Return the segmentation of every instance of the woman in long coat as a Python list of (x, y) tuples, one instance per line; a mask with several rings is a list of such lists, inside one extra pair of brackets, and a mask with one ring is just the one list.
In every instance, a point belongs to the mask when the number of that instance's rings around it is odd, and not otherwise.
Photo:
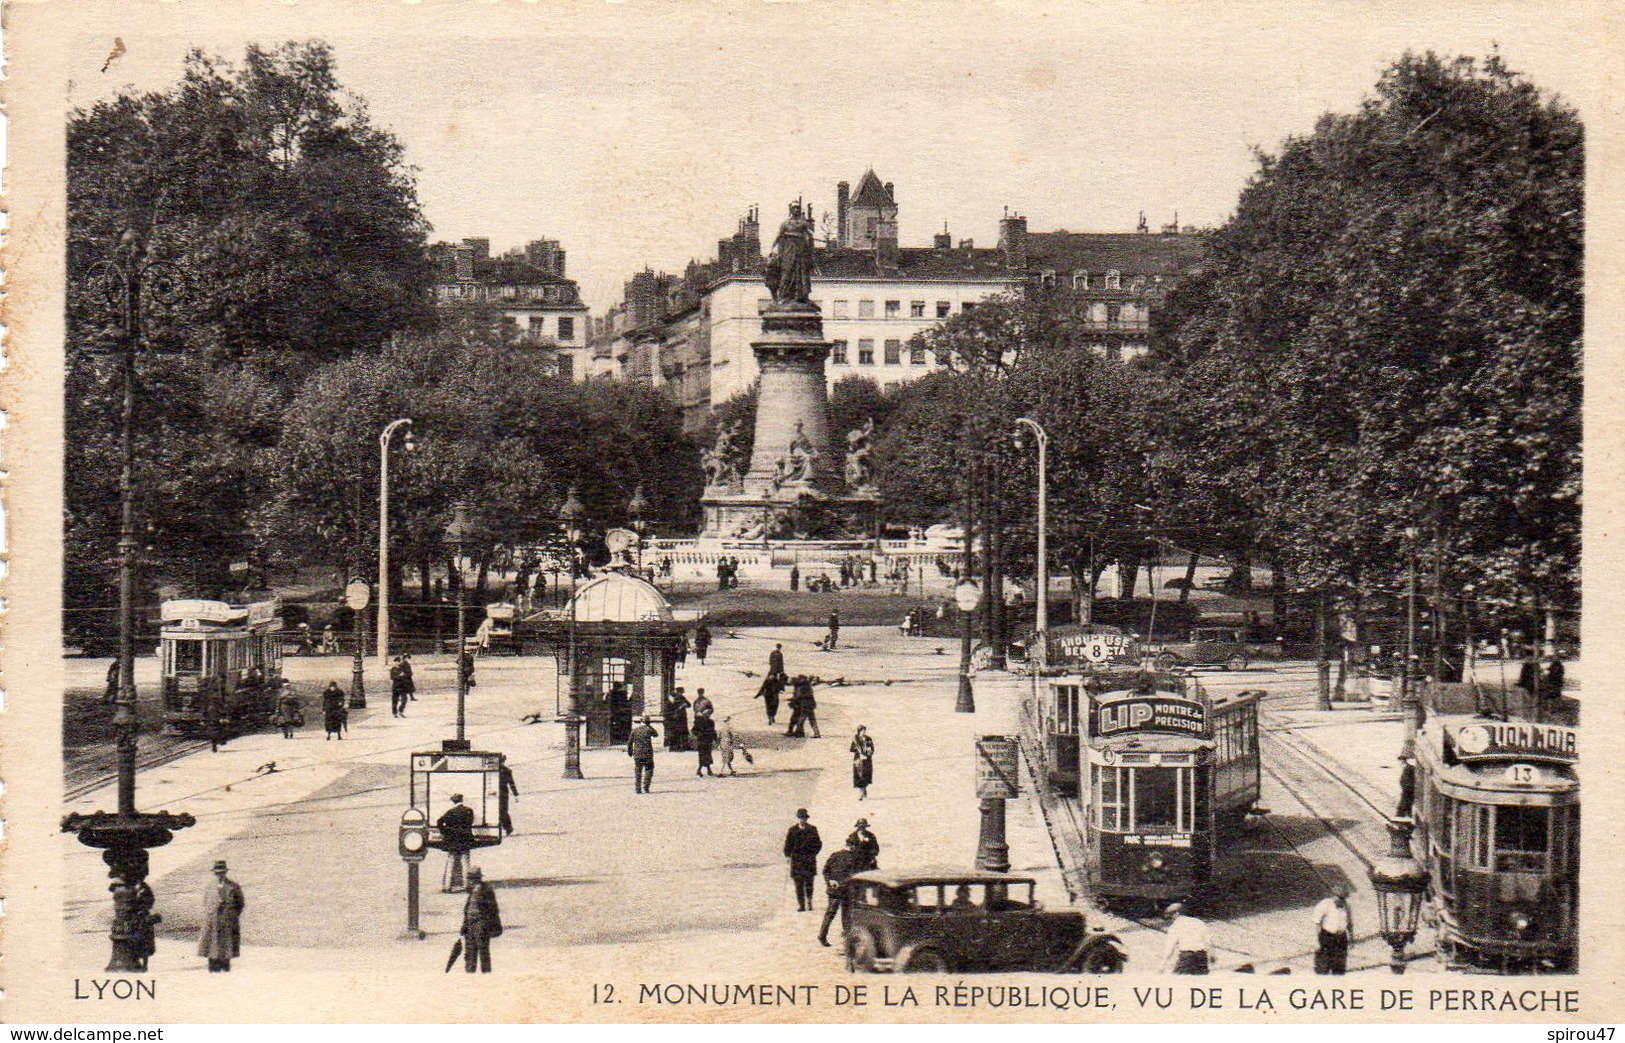
[(680, 689), (676, 689), (666, 703), (663, 715), (666, 728), (666, 745), (668, 750), (675, 752), (687, 751), (690, 747), (689, 736), (688, 710), (691, 705)]
[(324, 725), (327, 739), (331, 740), (335, 734), (342, 741), (343, 733), (347, 720), (346, 697), (344, 692), (335, 681), (331, 681), (322, 694)]
[(874, 742), (868, 734), (865, 726), (859, 724), (850, 747), (853, 758), (852, 767), (853, 785), (860, 790), (860, 799), (866, 799), (868, 786), (872, 784), (873, 772)]
[(709, 714), (699, 714), (694, 719), (692, 733), (698, 757), (696, 775), (706, 775), (714, 777), (712, 751), (718, 735), (715, 723)]

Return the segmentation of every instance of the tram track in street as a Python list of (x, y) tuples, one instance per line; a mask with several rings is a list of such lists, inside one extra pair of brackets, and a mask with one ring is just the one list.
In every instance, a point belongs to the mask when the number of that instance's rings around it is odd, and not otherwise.
[[(80, 758), (67, 765), (64, 775), (64, 800), (76, 801), (98, 789), (115, 783), (118, 776), (117, 763), (118, 753), (115, 745), (109, 743), (103, 748)], [(138, 751), (136, 766), (137, 773), (167, 764), (206, 747), (207, 741), (168, 736), (158, 736), (149, 751)]]

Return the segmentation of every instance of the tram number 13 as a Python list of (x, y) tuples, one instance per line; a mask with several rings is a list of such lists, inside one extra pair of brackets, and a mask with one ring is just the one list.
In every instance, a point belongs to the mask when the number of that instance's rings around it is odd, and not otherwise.
[(1533, 765), (1520, 763), (1510, 765), (1507, 769), (1505, 774), (1506, 780), (1513, 783), (1532, 784), (1538, 781), (1539, 774), (1537, 768)]

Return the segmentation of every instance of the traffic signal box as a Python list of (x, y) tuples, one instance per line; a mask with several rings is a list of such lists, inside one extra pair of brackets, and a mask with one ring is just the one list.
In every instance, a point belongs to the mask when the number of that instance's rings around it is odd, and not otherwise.
[[(411, 755), (410, 808), (401, 821), (401, 857), (411, 859), (408, 847), (421, 839), (420, 851), (425, 847), (446, 850), (439, 828), (433, 823), (452, 806), (451, 795), (462, 794), (463, 802), (474, 811), (474, 847), (494, 846), (502, 842), (500, 819), (503, 753), (441, 750), (429, 752), (416, 752)], [(407, 822), (418, 811), (422, 821)]]

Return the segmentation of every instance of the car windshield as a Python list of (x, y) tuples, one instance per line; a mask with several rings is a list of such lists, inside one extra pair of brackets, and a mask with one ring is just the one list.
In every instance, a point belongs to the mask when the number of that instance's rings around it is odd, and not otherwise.
[(922, 911), (956, 913), (1012, 911), (1033, 908), (1033, 885), (1030, 881), (1004, 884), (946, 882), (916, 885), (911, 894), (911, 906)]

